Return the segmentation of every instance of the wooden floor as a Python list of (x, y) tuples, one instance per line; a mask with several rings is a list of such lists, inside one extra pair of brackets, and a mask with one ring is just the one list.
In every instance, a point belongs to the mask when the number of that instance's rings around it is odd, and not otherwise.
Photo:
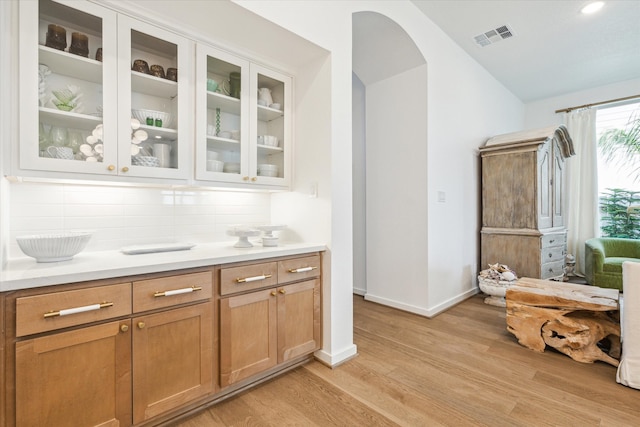
[(504, 309), (485, 305), (481, 296), (475, 296), (430, 320), (372, 303), (354, 296), (354, 339), (360, 355), (334, 369), (313, 362), (217, 405), (183, 422), (182, 427), (219, 426), (381, 426), (392, 425), (415, 426), (640, 426), (640, 391), (616, 384), (616, 368), (604, 363), (582, 364), (550, 349), (537, 353), (520, 346), (506, 330)]

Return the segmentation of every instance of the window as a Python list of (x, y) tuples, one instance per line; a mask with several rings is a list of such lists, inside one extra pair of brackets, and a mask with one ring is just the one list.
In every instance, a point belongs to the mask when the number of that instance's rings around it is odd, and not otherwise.
[(598, 192), (600, 197), (601, 229), (603, 236), (615, 237), (640, 238), (640, 102), (600, 109), (596, 113), (596, 132), (598, 140)]

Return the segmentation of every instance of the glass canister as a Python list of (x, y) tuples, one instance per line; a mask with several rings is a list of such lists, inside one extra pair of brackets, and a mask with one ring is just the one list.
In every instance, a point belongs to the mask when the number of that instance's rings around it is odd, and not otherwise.
[(240, 98), (241, 88), (241, 76), (240, 72), (231, 72), (229, 76), (230, 90), (230, 95), (231, 97)]

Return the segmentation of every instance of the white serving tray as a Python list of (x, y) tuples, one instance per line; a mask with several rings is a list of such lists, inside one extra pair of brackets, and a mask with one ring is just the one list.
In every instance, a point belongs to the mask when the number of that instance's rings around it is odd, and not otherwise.
[(140, 254), (162, 252), (175, 251), (188, 250), (195, 246), (195, 244), (189, 243), (161, 243), (157, 244), (136, 245), (123, 247), (119, 250), (123, 253), (129, 255)]

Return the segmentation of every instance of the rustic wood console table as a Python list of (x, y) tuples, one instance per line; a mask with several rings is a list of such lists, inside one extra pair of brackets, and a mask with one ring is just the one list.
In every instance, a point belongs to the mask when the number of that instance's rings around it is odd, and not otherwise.
[[(579, 362), (590, 363), (599, 360), (618, 367), (620, 350), (619, 293), (617, 289), (608, 289), (591, 286), (528, 278), (521, 278), (506, 291), (506, 312), (507, 330), (516, 336), (520, 344), (538, 352), (543, 352), (547, 344)], [(608, 355), (597, 345), (605, 338), (609, 339), (611, 348)]]

